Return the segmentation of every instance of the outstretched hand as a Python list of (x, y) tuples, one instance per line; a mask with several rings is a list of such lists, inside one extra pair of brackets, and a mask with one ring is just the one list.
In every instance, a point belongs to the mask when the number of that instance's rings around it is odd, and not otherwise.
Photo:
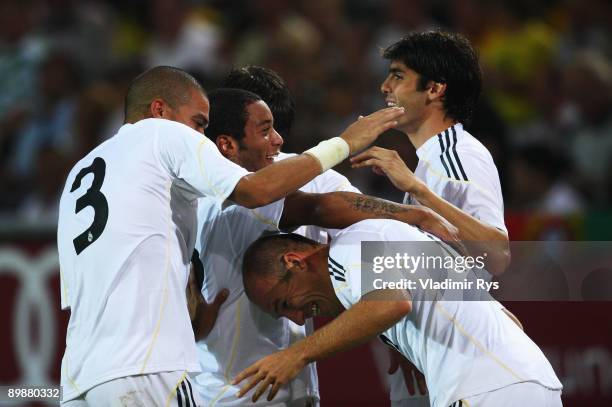
[(243, 386), (237, 395), (238, 398), (242, 397), (252, 389), (259, 384), (251, 399), (254, 403), (264, 394), (268, 387), (271, 387), (266, 400), (270, 401), (274, 398), (282, 386), (288, 383), (299, 374), (306, 364), (292, 348), (289, 348), (265, 357), (256, 362), (238, 374), (231, 384), (237, 384), (248, 378), (252, 378), (249, 382)]
[(392, 107), (379, 110), (365, 117), (361, 116), (340, 135), (348, 144), (350, 148), (350, 152), (354, 153), (366, 147), (375, 141), (379, 135), (397, 125), (397, 120), (404, 112), (404, 108), (396, 107)]
[(361, 168), (370, 166), (375, 173), (379, 175), (386, 175), (395, 187), (402, 191), (410, 193), (414, 192), (422, 183), (407, 166), (396, 151), (390, 150), (375, 146), (370, 148), (363, 152), (355, 156), (350, 159), (353, 168)]

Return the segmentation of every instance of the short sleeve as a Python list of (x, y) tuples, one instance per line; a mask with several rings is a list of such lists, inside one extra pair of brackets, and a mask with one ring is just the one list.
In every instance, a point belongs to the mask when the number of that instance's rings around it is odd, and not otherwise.
[(504, 217), (504, 208), (503, 199), (499, 177), (497, 169), (490, 155), (485, 156), (472, 154), (471, 158), (469, 152), (463, 154), (467, 159), (463, 160), (468, 181), (463, 186), (461, 201), (463, 202), (461, 209), (483, 222), (506, 232)]
[(167, 120), (159, 120), (157, 128), (157, 147), (158, 156), (173, 178), (182, 180), (193, 189), (193, 193), (199, 196), (209, 196), (224, 200), (230, 195), (241, 178), (248, 174), (248, 171), (222, 156), (214, 143), (201, 134), (183, 124)]

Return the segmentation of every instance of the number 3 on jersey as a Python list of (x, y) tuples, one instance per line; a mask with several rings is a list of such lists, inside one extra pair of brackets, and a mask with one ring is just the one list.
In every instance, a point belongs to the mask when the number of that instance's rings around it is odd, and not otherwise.
[(104, 230), (108, 217), (108, 204), (106, 198), (100, 191), (105, 177), (106, 165), (105, 161), (101, 157), (96, 157), (91, 165), (82, 169), (77, 175), (72, 185), (70, 192), (73, 192), (80, 187), (82, 179), (89, 173), (93, 173), (94, 178), (90, 187), (76, 202), (75, 213), (78, 213), (87, 206), (91, 206), (94, 210), (94, 218), (93, 222), (88, 229), (73, 239), (73, 242), (77, 255), (98, 239)]

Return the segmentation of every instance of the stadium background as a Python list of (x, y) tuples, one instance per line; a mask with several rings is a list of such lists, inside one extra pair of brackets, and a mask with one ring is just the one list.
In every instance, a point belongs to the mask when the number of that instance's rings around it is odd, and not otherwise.
[[(286, 79), (296, 100), (297, 114), (291, 137), (285, 140), (284, 151), (298, 152), (341, 131), (359, 115), (384, 106), (379, 88), (388, 67), (379, 50), (408, 31), (440, 27), (464, 33), (480, 51), (485, 83), (483, 98), (468, 129), (489, 148), (499, 168), (506, 206), (506, 218), (511, 240), (612, 240), (612, 178), (608, 175), (612, 167), (612, 3), (602, 0), (486, 1), (331, 0), (185, 1), (3, 0), (0, 4), (0, 312), (0, 385), (57, 383), (68, 315), (60, 311), (55, 230), (59, 193), (68, 170), (79, 157), (112, 134), (122, 123), (122, 98), (130, 79), (147, 67), (164, 63), (185, 68), (201, 79), (207, 89), (212, 89), (233, 65), (258, 64), (272, 67)], [(519, 316), (531, 337), (542, 346), (564, 384), (564, 400), (568, 406), (612, 406), (612, 318), (611, 295), (599, 302), (517, 302), (507, 305)], [(320, 363), (322, 406), (387, 405), (383, 379), (387, 361), (379, 345), (372, 344)], [(402, 197), (386, 180), (366, 170), (354, 171), (341, 165), (340, 170), (365, 192), (399, 201)], [(405, 137), (389, 131), (377, 144), (399, 150), (411, 167), (416, 165), (414, 150)]]

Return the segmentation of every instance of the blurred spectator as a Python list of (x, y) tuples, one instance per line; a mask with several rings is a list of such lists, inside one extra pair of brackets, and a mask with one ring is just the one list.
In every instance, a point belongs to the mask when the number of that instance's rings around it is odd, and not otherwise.
[(29, 1), (5, 0), (0, 2), (0, 158), (2, 162), (6, 159), (15, 132), (22, 125), (30, 110), (34, 97), (39, 64), (44, 57), (46, 49), (46, 45), (42, 37), (33, 33), (36, 8), (34, 3)]
[(576, 51), (585, 49), (598, 50), (610, 58), (612, 54), (612, 3), (607, 0), (562, 0), (556, 4), (553, 10), (560, 21), (560, 25), (562, 29), (558, 48), (559, 60), (566, 65), (576, 59)]
[(552, 60), (558, 39), (558, 33), (545, 21), (534, 19), (516, 5), (512, 6), (510, 2), (495, 2), (488, 5), (489, 31), (483, 39), (481, 46), (481, 59), (485, 72), (486, 88), (496, 109), (505, 121), (511, 125), (517, 125), (533, 119), (536, 111), (528, 96), (530, 87), (535, 79), (534, 74)]
[(104, 2), (93, 0), (47, 0), (40, 3), (40, 29), (44, 30), (46, 38), (54, 48), (63, 50), (70, 55), (78, 66), (81, 77), (87, 79), (91, 79), (104, 74), (106, 69), (113, 60), (114, 34), (116, 30), (116, 17), (113, 9)]
[(544, 144), (534, 144), (518, 148), (512, 156), (510, 167), (511, 167), (510, 204), (513, 208), (518, 210), (559, 215), (567, 215), (583, 211), (582, 199), (577, 191), (567, 181), (567, 174), (572, 171), (568, 161), (550, 147)]
[(612, 65), (602, 54), (592, 51), (585, 51), (577, 54), (574, 62), (563, 72), (563, 84), (568, 98), (578, 114), (576, 129), (568, 134), (564, 135), (562, 140), (557, 140), (569, 147), (569, 153), (575, 163), (577, 172), (575, 177), (582, 187), (585, 193), (598, 205), (609, 204), (612, 197), (609, 187), (610, 172), (612, 168)]
[(39, 150), (35, 163), (35, 176), (31, 185), (32, 189), (27, 194), (23, 202), (19, 208), (18, 213), (25, 222), (37, 224), (50, 225), (55, 225), (57, 222), (59, 206), (59, 198), (69, 169), (67, 156), (59, 151), (51, 147), (45, 146)]
[(219, 59), (220, 33), (218, 29), (210, 20), (206, 14), (195, 9), (186, 0), (153, 0), (149, 6), (152, 37), (146, 49), (146, 63), (147, 67), (162, 65), (174, 66), (208, 76), (219, 76), (219, 71), (222, 67)]
[(69, 56), (60, 52), (52, 52), (45, 60), (40, 67), (37, 92), (31, 112), (21, 128), (17, 132), (9, 168), (10, 174), (22, 180), (31, 179), (36, 158), (40, 149), (47, 144), (64, 151), (71, 151), (74, 147), (74, 142), (72, 130), (76, 105), (75, 95), (79, 87), (78, 71)]

